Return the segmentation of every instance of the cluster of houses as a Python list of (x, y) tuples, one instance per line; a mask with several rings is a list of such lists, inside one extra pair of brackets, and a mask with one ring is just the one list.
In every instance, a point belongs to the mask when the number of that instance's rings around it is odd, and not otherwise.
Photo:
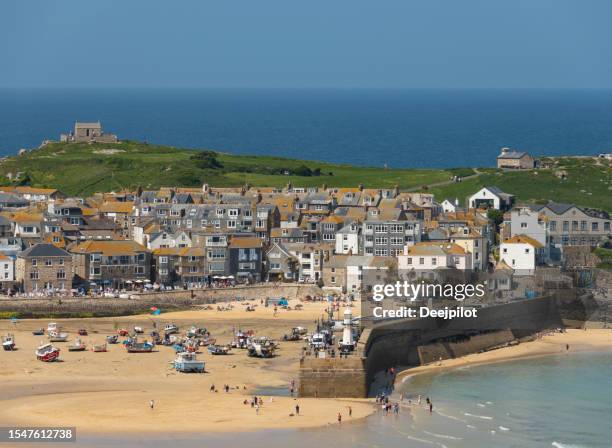
[[(564, 248), (568, 246), (597, 246), (612, 235), (610, 218), (605, 212), (557, 203), (516, 205), (514, 196), (494, 187), (484, 187), (466, 199), (462, 206), (456, 199), (439, 201), (430, 193), (402, 192), (397, 189), (337, 188), (300, 188), (288, 185), (284, 188), (215, 188), (205, 185), (201, 188), (167, 188), (94, 194), (87, 198), (69, 197), (58, 190), (20, 186), (0, 187), (0, 281), (4, 291), (27, 293), (61, 292), (74, 290), (131, 289), (147, 286), (180, 288), (203, 287), (218, 283), (251, 283), (273, 281), (315, 282), (330, 290), (350, 292), (361, 289), (364, 272), (390, 269), (415, 270), (447, 269), (495, 272), (501, 269), (517, 275), (532, 275), (538, 265), (554, 265), (562, 262)], [(489, 219), (491, 208), (503, 212), (502, 224)]]

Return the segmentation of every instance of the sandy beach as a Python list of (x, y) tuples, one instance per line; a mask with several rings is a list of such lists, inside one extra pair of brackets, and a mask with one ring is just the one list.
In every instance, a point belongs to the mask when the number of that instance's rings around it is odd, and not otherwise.
[[(277, 357), (269, 359), (248, 358), (245, 350), (234, 349), (229, 356), (211, 356), (204, 348), (198, 358), (206, 360), (206, 374), (180, 374), (170, 364), (174, 357), (173, 348), (160, 346), (151, 354), (128, 354), (121, 345), (110, 345), (107, 353), (68, 352), (67, 348), (74, 339), (79, 328), (87, 328), (89, 335), (81, 338), (88, 344), (104, 342), (106, 335), (115, 334), (118, 328), (132, 329), (136, 325), (144, 327), (146, 334), (152, 329), (154, 320), (160, 329), (166, 322), (174, 322), (184, 331), (192, 325), (206, 327), (221, 344), (230, 343), (235, 329), (252, 330), (258, 335), (279, 339), (297, 325), (313, 329), (315, 320), (324, 314), (326, 303), (304, 303), (302, 310), (272, 310), (252, 301), (256, 311), (245, 311), (246, 304), (234, 302), (232, 310), (222, 311), (202, 306), (186, 311), (166, 313), (156, 317), (149, 315), (85, 319), (61, 319), (57, 321), (70, 335), (70, 342), (54, 344), (61, 349), (62, 362), (42, 363), (35, 359), (34, 350), (44, 337), (31, 335), (31, 330), (48, 325), (46, 320), (0, 321), (0, 334), (15, 333), (18, 351), (0, 353), (0, 425), (76, 426), (80, 431), (92, 433), (187, 432), (230, 432), (262, 429), (303, 428), (336, 424), (338, 412), (342, 413), (344, 422), (364, 418), (377, 410), (369, 399), (338, 399), (290, 398), (288, 392), (292, 380), (297, 380), (302, 342), (282, 342)], [(414, 375), (467, 366), (567, 352), (612, 349), (612, 330), (588, 329), (549, 334), (530, 342), (401, 371), (395, 381), (400, 382)], [(248, 404), (254, 394), (263, 398), (263, 404), (258, 412)], [(300, 405), (300, 416), (295, 415), (295, 405)], [(230, 386), (230, 392), (222, 391), (225, 384)], [(348, 417), (348, 406), (352, 407), (352, 418)], [(148, 406), (151, 399), (155, 402), (153, 410)], [(217, 392), (210, 392), (211, 385), (216, 385)], [(290, 301), (293, 309), (298, 302)]]
[[(266, 428), (305, 428), (335, 423), (339, 412), (343, 414), (344, 421), (362, 418), (374, 411), (370, 400), (307, 399), (265, 395), (265, 387), (288, 392), (291, 381), (297, 379), (302, 342), (282, 342), (277, 357), (269, 359), (248, 358), (245, 350), (233, 350), (229, 356), (211, 356), (204, 348), (198, 358), (206, 360), (206, 374), (184, 374), (176, 372), (169, 363), (175, 358), (171, 347), (158, 346), (154, 353), (128, 354), (121, 345), (110, 345), (107, 353), (68, 352), (67, 348), (79, 328), (86, 328), (90, 334), (82, 338), (88, 345), (102, 342), (119, 328), (131, 328), (135, 325), (143, 326), (148, 334), (155, 320), (159, 329), (166, 322), (175, 322), (183, 331), (193, 325), (207, 328), (220, 344), (231, 342), (234, 329), (254, 330), (256, 335), (267, 336), (278, 340), (294, 326), (300, 325), (312, 329), (315, 321), (325, 310), (325, 303), (304, 303), (303, 310), (279, 310), (275, 317), (273, 309), (256, 304), (255, 311), (246, 312), (244, 303), (234, 303), (234, 308), (228, 311), (202, 308), (153, 316), (148, 315), (89, 319), (61, 319), (57, 321), (71, 335), (68, 343), (55, 343), (61, 350), (62, 362), (44, 363), (35, 360), (34, 349), (44, 337), (31, 335), (31, 330), (48, 325), (46, 320), (24, 320), (14, 324), (8, 321), (0, 321), (0, 333), (13, 332), (19, 351), (0, 353), (0, 425), (76, 426), (79, 430), (93, 433), (159, 431), (223, 432), (252, 430)], [(261, 396), (264, 402), (258, 412), (243, 402), (254, 395)], [(229, 394), (221, 390), (226, 383), (231, 387)], [(295, 404), (300, 405), (300, 416), (295, 416)], [(210, 392), (211, 385), (215, 385), (219, 392)], [(154, 410), (149, 407), (150, 399), (155, 401)], [(347, 417), (349, 405), (352, 409), (352, 418)], [(294, 308), (297, 301), (289, 303)]]
[(545, 334), (533, 341), (526, 342), (481, 353), (474, 354), (459, 358), (445, 360), (427, 365), (406, 369), (397, 374), (396, 383), (405, 381), (415, 375), (440, 372), (444, 370), (468, 366), (473, 366), (556, 354), (592, 351), (612, 350), (612, 329), (569, 329), (564, 332), (552, 332)]

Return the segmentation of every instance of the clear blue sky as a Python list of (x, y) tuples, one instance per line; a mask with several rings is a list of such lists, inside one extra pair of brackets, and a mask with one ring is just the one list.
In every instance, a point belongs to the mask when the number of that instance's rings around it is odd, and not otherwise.
[(38, 86), (77, 87), (94, 86), (197, 87), (369, 87), (392, 88), (491, 88), (502, 87), (537, 88), (612, 88), (612, 0), (213, 0), (1, 0), (0, 5), (0, 87)]

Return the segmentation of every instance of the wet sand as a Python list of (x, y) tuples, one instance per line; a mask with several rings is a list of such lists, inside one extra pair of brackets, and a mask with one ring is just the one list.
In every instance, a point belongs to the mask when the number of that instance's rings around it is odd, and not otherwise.
[[(302, 311), (279, 309), (275, 318), (273, 309), (258, 305), (254, 312), (246, 312), (242, 303), (234, 303), (234, 309), (227, 311), (208, 310), (203, 307), (193, 310), (169, 313), (154, 317), (148, 315), (92, 319), (59, 319), (58, 323), (71, 334), (69, 342), (53, 344), (60, 348), (62, 362), (45, 363), (35, 360), (34, 350), (44, 337), (31, 335), (32, 329), (48, 325), (46, 320), (24, 320), (14, 324), (8, 321), (0, 321), (0, 333), (13, 332), (19, 351), (0, 353), (0, 425), (76, 426), (81, 432), (102, 433), (175, 432), (229, 432), (273, 428), (307, 428), (335, 423), (339, 411), (346, 419), (351, 405), (354, 420), (365, 417), (374, 410), (370, 400), (312, 399), (263, 396), (264, 403), (259, 412), (244, 403), (260, 388), (288, 388), (292, 379), (297, 379), (302, 342), (282, 342), (277, 357), (269, 359), (249, 358), (245, 350), (234, 349), (228, 356), (212, 356), (204, 348), (198, 358), (206, 361), (206, 374), (184, 374), (176, 372), (169, 363), (175, 358), (173, 348), (160, 346), (152, 353), (128, 354), (120, 344), (110, 345), (107, 353), (68, 352), (67, 348), (74, 339), (79, 328), (87, 328), (89, 335), (81, 338), (89, 345), (104, 342), (106, 335), (115, 334), (118, 328), (132, 329), (134, 325), (144, 326), (146, 335), (153, 327), (154, 320), (161, 329), (166, 322), (175, 322), (183, 332), (193, 324), (207, 328), (218, 343), (230, 343), (234, 329), (254, 330), (256, 335), (270, 337), (278, 340), (294, 326), (301, 325), (313, 330), (313, 323), (325, 310), (325, 303), (305, 303)], [(297, 403), (300, 407), (300, 416), (291, 416)], [(222, 390), (223, 384), (231, 385), (229, 394)], [(149, 400), (155, 400), (154, 410), (149, 407)], [(219, 392), (209, 391), (213, 383)]]

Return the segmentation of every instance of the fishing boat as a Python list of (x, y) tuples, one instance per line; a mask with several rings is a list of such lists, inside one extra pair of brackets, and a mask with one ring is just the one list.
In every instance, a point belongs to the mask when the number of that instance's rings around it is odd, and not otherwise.
[(59, 357), (60, 351), (59, 349), (55, 347), (50, 343), (46, 343), (39, 346), (36, 351), (36, 356), (38, 360), (45, 362), (50, 362), (54, 361)]
[(194, 325), (186, 332), (186, 336), (190, 338), (193, 337), (204, 337), (208, 336), (208, 332), (206, 328), (201, 328)]
[(91, 347), (91, 351), (94, 352), (107, 352), (107, 344), (105, 343), (101, 343), (103, 344), (95, 344)]
[(118, 335), (110, 335), (106, 337), (106, 339), (107, 343), (112, 344), (117, 344), (118, 342)]
[(176, 355), (174, 362), (174, 366), (177, 371), (185, 373), (192, 372), (203, 373), (205, 368), (205, 362), (197, 360), (197, 356), (195, 353), (185, 352), (181, 352)]
[(150, 333), (153, 343), (157, 344), (161, 344), (162, 342), (162, 340), (158, 332), (156, 331), (151, 331)]
[(151, 353), (153, 349), (155, 344), (145, 341), (141, 343), (137, 342), (134, 338), (134, 340), (126, 344), (125, 345), (126, 349), (128, 353)]
[(134, 326), (134, 333), (139, 334), (140, 334), (144, 333), (144, 329), (142, 327), (138, 326)]
[(13, 351), (17, 348), (15, 348), (15, 343), (14, 336), (10, 333), (3, 336), (2, 341), (3, 350), (8, 351)]
[(32, 330), (32, 334), (36, 336), (40, 336), (44, 335), (45, 331), (44, 328), (39, 328), (33, 331)]
[(50, 342), (66, 342), (68, 339), (68, 333), (62, 332), (60, 332), (56, 330), (52, 331), (48, 331), (48, 338)]
[(119, 329), (118, 331), (117, 329), (117, 334), (120, 336), (124, 337), (129, 335), (129, 333), (127, 329)]
[(212, 345), (208, 345), (207, 349), (211, 355), (227, 355), (231, 349), (232, 348), (228, 346)]
[(257, 342), (253, 342), (247, 349), (249, 351), (248, 355), (255, 358), (273, 358), (274, 354), (275, 347), (270, 345), (264, 345)]
[(178, 326), (172, 323), (167, 323), (164, 328), (164, 332), (167, 334), (173, 334), (178, 333), (179, 329)]
[(78, 335), (82, 336), (86, 336), (88, 335), (88, 331), (87, 330), (82, 328), (78, 330)]
[(76, 352), (85, 351), (86, 349), (86, 343), (82, 342), (80, 338), (76, 338), (73, 344), (68, 347), (68, 351), (72, 352)]
[(216, 339), (214, 338), (207, 338), (209, 337), (203, 339), (199, 339), (199, 344), (200, 346), (204, 346), (215, 345), (216, 341)]
[(47, 327), (47, 332), (54, 331), (58, 331), (59, 329), (59, 327), (57, 323), (49, 323)]

